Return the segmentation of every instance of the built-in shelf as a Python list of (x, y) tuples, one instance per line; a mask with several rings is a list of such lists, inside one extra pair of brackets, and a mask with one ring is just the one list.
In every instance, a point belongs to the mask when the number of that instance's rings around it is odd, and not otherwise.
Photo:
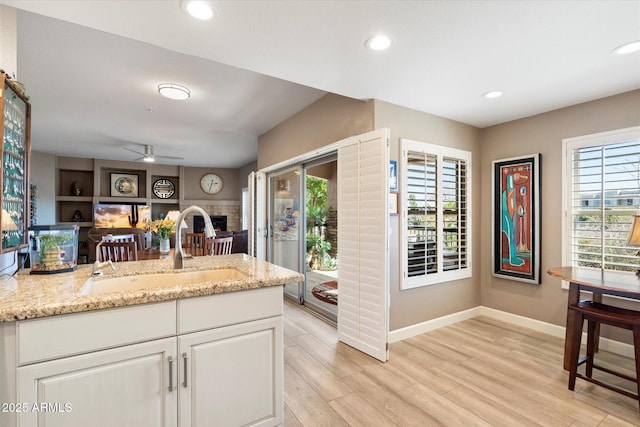
[(151, 200), (152, 205), (153, 204), (170, 204), (179, 205), (179, 200), (175, 199), (155, 199), (155, 198)]
[(93, 226), (93, 223), (91, 222), (75, 222), (61, 221), (63, 222), (59, 222), (59, 224), (75, 224), (79, 226), (80, 227), (89, 227), (89, 228)]
[(101, 197), (96, 197), (92, 198), (97, 201), (95, 202), (105, 203), (124, 204), (122, 203), (145, 204), (150, 204), (150, 198), (139, 198), (141, 197), (136, 198), (120, 197), (105, 197), (99, 196)]
[(86, 202), (92, 203), (93, 201), (93, 197), (91, 196), (57, 196), (55, 201), (62, 202), (79, 202), (77, 203)]

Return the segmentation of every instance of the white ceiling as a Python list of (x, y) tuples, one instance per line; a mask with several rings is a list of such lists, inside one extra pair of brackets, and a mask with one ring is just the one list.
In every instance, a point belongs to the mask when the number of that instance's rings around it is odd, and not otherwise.
[[(154, 144), (156, 154), (184, 156), (186, 161), (174, 162), (192, 166), (239, 167), (255, 159), (258, 136), (322, 96), (327, 91), (358, 99), (375, 98), (480, 127), (484, 127), (631, 90), (640, 88), (640, 53), (623, 56), (612, 55), (611, 50), (626, 42), (640, 39), (640, 1), (214, 1), (219, 15), (211, 21), (198, 21), (183, 14), (178, 0), (152, 1), (58, 1), (0, 0), (2, 4), (43, 15), (18, 13), (18, 79), (26, 84), (33, 103), (33, 149), (66, 155), (131, 160), (136, 155), (120, 147), (141, 148), (135, 144)], [(165, 81), (188, 85), (193, 95), (188, 101), (170, 101), (157, 96), (156, 85)], [(373, 52), (364, 48), (365, 39), (380, 32), (391, 36), (394, 43), (387, 52)], [(506, 94), (495, 100), (482, 99), (481, 94), (498, 88)]]

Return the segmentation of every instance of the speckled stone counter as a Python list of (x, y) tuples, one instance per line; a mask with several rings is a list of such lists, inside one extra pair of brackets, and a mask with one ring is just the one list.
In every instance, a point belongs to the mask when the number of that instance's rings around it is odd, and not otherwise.
[(122, 292), (111, 292), (98, 295), (81, 295), (80, 290), (91, 277), (92, 265), (81, 265), (75, 272), (47, 275), (30, 275), (28, 269), (13, 277), (0, 278), (0, 321), (10, 321), (125, 306), (252, 289), (301, 281), (304, 277), (298, 273), (254, 258), (244, 254), (196, 257), (185, 260), (185, 268), (181, 270), (173, 270), (173, 259), (156, 260), (116, 263), (116, 270), (112, 271), (108, 266), (103, 269), (104, 275), (93, 279), (97, 281), (115, 277), (169, 273), (176, 273), (233, 268), (246, 275), (246, 278), (177, 285), (168, 284), (157, 288)]

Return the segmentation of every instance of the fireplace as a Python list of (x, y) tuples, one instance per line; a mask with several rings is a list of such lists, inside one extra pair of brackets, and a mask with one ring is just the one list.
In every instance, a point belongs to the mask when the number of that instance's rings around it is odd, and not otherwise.
[[(214, 228), (217, 231), (227, 231), (227, 216), (221, 216), (209, 215)], [(193, 223), (194, 233), (204, 233), (204, 217), (200, 215), (195, 215), (193, 218)]]

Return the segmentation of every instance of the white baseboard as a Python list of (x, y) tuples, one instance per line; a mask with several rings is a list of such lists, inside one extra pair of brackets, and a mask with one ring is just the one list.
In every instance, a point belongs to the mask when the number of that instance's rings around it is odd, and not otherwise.
[[(473, 318), (479, 316), (485, 316), (516, 325), (561, 338), (565, 338), (565, 327), (552, 324), (483, 306), (479, 306), (474, 308), (455, 313), (389, 332), (388, 339), (390, 343), (399, 341), (427, 332), (457, 323), (461, 321)], [(624, 356), (634, 358), (634, 349), (633, 345), (628, 344), (616, 341), (606, 338), (601, 338), (600, 343), (600, 349)], [(586, 342), (586, 332), (583, 336), (583, 343)]]
[(423, 322), (389, 332), (388, 337), (388, 341), (391, 343), (403, 340), (427, 332), (457, 323), (461, 321), (473, 318), (479, 316), (480, 314), (481, 307), (479, 306), (474, 308), (466, 310)]

